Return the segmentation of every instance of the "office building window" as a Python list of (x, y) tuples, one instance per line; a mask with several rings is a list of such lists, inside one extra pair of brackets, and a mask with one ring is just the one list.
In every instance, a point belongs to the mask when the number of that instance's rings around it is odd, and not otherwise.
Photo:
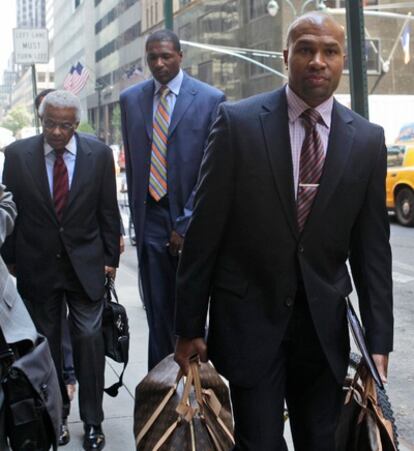
[(141, 31), (141, 22), (138, 22), (116, 38), (108, 43), (104, 46), (99, 49), (95, 52), (95, 61), (98, 62), (105, 58), (107, 56), (123, 47), (128, 44), (134, 40), (140, 35)]
[[(253, 63), (250, 63), (250, 76), (253, 77), (259, 76), (265, 73), (266, 69)], [(270, 58), (265, 55), (267, 54), (260, 54), (260, 52), (257, 52), (257, 53), (250, 56), (256, 61), (265, 65), (270, 65)], [(259, 43), (261, 44), (252, 45), (252, 48), (259, 50), (268, 50), (269, 46), (268, 43)]]
[(198, 77), (200, 80), (212, 85), (213, 83), (213, 63), (211, 60), (209, 61), (198, 64)]
[(249, 0), (249, 14), (250, 20), (252, 20), (265, 15), (267, 14), (267, 9), (266, 11), (268, 1), (266, 0)]
[(111, 23), (116, 20), (119, 16), (129, 9), (132, 5), (136, 4), (139, 0), (126, 0), (118, 2), (118, 5), (113, 8), (104, 16), (97, 22), (95, 24), (95, 34), (99, 33), (106, 27)]
[(81, 0), (74, 0), (74, 8), (76, 9), (80, 6), (81, 2)]

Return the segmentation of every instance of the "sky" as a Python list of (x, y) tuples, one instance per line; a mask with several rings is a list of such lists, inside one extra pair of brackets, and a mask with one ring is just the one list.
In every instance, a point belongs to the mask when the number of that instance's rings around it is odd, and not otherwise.
[(2, 78), (4, 69), (7, 67), (7, 62), (10, 55), (13, 50), (13, 36), (12, 31), (15, 26), (16, 22), (16, 0), (0, 0), (0, 46), (0, 78)]

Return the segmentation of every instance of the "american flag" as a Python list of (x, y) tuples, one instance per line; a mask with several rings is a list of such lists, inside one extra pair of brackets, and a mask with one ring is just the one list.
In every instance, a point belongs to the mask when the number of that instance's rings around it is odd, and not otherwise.
[(69, 72), (64, 81), (63, 85), (64, 89), (71, 92), (76, 95), (81, 91), (86, 84), (89, 77), (89, 73), (85, 67), (79, 62), (78, 62), (76, 66), (72, 66)]

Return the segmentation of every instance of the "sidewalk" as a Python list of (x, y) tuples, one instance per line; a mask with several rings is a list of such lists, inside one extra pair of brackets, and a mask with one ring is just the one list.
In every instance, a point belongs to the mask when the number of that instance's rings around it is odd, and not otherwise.
[[(124, 262), (136, 261), (134, 257), (135, 249), (128, 245), (126, 251), (126, 255), (121, 258), (121, 265), (118, 271), (116, 282), (117, 292), (121, 303), (126, 307), (128, 312), (131, 337), (130, 352), (130, 360), (124, 376), (124, 385), (115, 399), (105, 395), (104, 404), (105, 420), (102, 426), (106, 436), (106, 451), (135, 451), (135, 446), (133, 432), (133, 416), (135, 387), (146, 374), (147, 362), (147, 343), (148, 335), (145, 312), (139, 298), (137, 283), (137, 271)], [(75, 399), (72, 403), (72, 410), (69, 420), (71, 439), (70, 443), (61, 449), (67, 451), (82, 451), (83, 425), (79, 417), (76, 391)], [(107, 359), (106, 370), (106, 387), (118, 380), (118, 375), (122, 369), (122, 365)], [(286, 436), (289, 451), (294, 451), (287, 424)], [(413, 448), (400, 445), (400, 451), (414, 451)]]

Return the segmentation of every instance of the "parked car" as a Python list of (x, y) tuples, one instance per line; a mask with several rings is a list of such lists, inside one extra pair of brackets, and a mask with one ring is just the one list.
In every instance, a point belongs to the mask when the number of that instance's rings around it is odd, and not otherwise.
[(394, 211), (398, 221), (401, 225), (414, 227), (414, 143), (392, 145), (388, 147), (387, 152), (388, 166), (386, 184), (386, 197), (387, 207), (390, 211)]

